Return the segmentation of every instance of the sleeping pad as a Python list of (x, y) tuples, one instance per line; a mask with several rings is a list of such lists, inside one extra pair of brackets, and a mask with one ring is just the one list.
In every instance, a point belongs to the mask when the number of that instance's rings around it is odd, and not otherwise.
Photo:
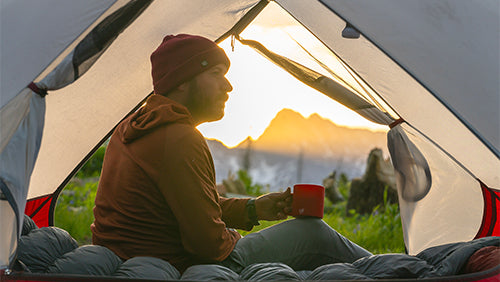
[(218, 280), (362, 280), (383, 279), (428, 278), (450, 276), (462, 274), (470, 257), (479, 250), (492, 246), (498, 249), (500, 245), (500, 237), (487, 237), (465, 242), (452, 243), (428, 248), (414, 256), (405, 254), (382, 254), (365, 257), (357, 260), (352, 263), (337, 263), (320, 266), (312, 270), (293, 269), (283, 263), (261, 263), (250, 265), (238, 273), (224, 266), (213, 264), (191, 266), (182, 274), (168, 262), (158, 258), (150, 257), (136, 257), (123, 261), (110, 250), (102, 246), (92, 245), (78, 246), (77, 242), (66, 231), (56, 227), (48, 227), (38, 228), (26, 215), (18, 248), (17, 263), (24, 266), (26, 272), (39, 273), (69, 274), (159, 280), (195, 280), (199, 281)]

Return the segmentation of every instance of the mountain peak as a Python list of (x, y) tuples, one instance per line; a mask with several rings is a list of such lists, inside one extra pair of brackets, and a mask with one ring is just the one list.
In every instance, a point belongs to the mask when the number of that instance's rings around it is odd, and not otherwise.
[(275, 117), (276, 120), (276, 118), (291, 117), (300, 117), (304, 118), (301, 114), (291, 109), (285, 108), (280, 111), (279, 111)]
[(278, 112), (274, 118), (273, 118), (268, 127), (268, 128), (276, 126), (276, 124), (286, 124), (295, 122), (299, 121), (300, 122), (306, 119), (306, 118), (299, 113), (290, 109), (285, 108)]
[[(375, 147), (385, 148), (386, 140), (385, 133), (361, 129), (354, 129), (347, 127), (339, 126), (327, 119), (315, 113), (306, 118), (299, 113), (289, 109), (282, 109), (275, 117), (260, 137), (252, 142), (252, 149), (287, 154), (297, 154), (302, 151), (311, 157), (322, 157), (326, 155), (348, 156), (361, 154), (366, 155), (369, 151)], [(238, 147), (242, 148), (243, 142)]]

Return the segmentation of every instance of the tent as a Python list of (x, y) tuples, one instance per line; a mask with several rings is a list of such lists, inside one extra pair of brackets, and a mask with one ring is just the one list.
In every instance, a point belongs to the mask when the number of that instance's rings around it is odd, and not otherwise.
[(218, 42), (230, 37), (250, 46), (301, 81), (345, 105), (370, 120), (389, 126), (388, 147), (397, 173), (399, 201), (406, 247), (410, 255), (428, 247), (500, 234), (500, 113), (500, 53), (500, 3), (495, 0), (471, 1), (467, 0), (375, 1), (349, 0), (271, 0), (296, 19), (331, 51), (331, 56), (346, 69), (350, 79), (344, 79), (320, 59), (323, 71), (313, 70), (289, 58), (279, 50), (271, 51), (257, 42), (238, 36), (270, 2), (266, 0), (215, 0), (177, 1), (129, 0), (45, 1), (7, 0), (0, 2), (0, 191), (1, 231), (0, 238), (0, 269), (8, 269), (14, 258), (25, 212), (41, 226), (51, 225), (57, 197), (66, 183), (108, 136), (119, 121), (138, 107), (151, 92), (149, 56), (165, 34), (189, 33), (202, 35)]

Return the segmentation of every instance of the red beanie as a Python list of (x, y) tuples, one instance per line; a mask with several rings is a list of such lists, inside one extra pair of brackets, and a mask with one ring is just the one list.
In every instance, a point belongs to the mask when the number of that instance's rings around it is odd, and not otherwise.
[(183, 34), (177, 35), (167, 35), (163, 40), (159, 47), (151, 54), (152, 72), (154, 91), (157, 94), (165, 94), (209, 68), (219, 64), (225, 64), (229, 68), (230, 62), (223, 49), (219, 47), (215, 42), (203, 37)]

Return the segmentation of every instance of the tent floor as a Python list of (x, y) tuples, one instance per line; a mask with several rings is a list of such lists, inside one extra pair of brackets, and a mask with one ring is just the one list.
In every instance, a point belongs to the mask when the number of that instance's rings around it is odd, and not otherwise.
[[(33, 281), (63, 281), (74, 282), (97, 281), (107, 281), (111, 282), (116, 281), (159, 281), (157, 280), (150, 280), (130, 278), (121, 278), (101, 276), (70, 275), (58, 274), (48, 274), (20, 273), (14, 272), (8, 275), (0, 272), (0, 281), (26, 281), (24, 282)], [(461, 282), (474, 281), (489, 282), (500, 281), (500, 264), (497, 267), (487, 270), (481, 272), (462, 275), (432, 278), (410, 279), (377, 279), (372, 281), (382, 282), (387, 281), (387, 282), (402, 281), (424, 281), (428, 282), (435, 281), (463, 281)], [(371, 280), (362, 280), (366, 282)]]

